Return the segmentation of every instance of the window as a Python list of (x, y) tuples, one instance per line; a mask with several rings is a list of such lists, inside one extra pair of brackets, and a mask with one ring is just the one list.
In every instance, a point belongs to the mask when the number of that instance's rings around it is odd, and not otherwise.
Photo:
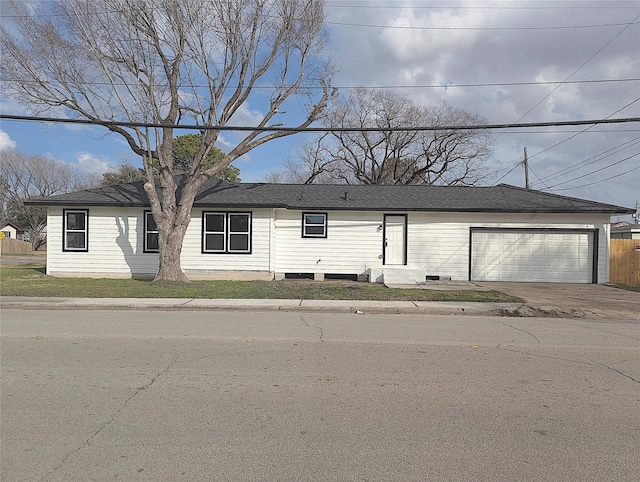
[(303, 213), (302, 218), (302, 237), (305, 238), (309, 237), (322, 238), (327, 238), (327, 213)]
[(6, 238), (11, 238), (11, 231), (2, 231), (2, 232)]
[(159, 251), (159, 246), (158, 229), (155, 221), (151, 212), (146, 210), (144, 213), (144, 243), (143, 252), (149, 252), (151, 253)]
[(63, 210), (63, 251), (88, 251), (88, 210)]
[(240, 213), (232, 212), (228, 213), (220, 212), (203, 212), (203, 228), (202, 253), (228, 253), (251, 254), (251, 213)]

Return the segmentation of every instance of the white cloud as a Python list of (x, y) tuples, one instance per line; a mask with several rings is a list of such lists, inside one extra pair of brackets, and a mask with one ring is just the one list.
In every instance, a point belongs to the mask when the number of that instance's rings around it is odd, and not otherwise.
[(259, 110), (250, 108), (248, 103), (246, 102), (241, 105), (241, 106), (231, 118), (229, 124), (229, 125), (244, 126), (255, 126), (264, 118), (264, 114)]
[(9, 150), (13, 150), (17, 147), (16, 142), (11, 139), (9, 135), (5, 132), (0, 130), (0, 151)]
[(95, 174), (100, 175), (112, 169), (113, 167), (111, 163), (107, 161), (104, 157), (100, 156), (93, 155), (88, 153), (82, 153), (78, 155), (78, 168), (83, 172), (90, 174)]

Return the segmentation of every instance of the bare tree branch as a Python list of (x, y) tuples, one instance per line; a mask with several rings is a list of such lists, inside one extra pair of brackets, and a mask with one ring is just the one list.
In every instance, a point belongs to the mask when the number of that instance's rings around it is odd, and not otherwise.
[[(298, 166), (287, 166), (287, 171), (295, 177), (315, 182), (321, 177), (324, 182), (372, 184), (418, 184), (473, 185), (488, 177), (491, 173), (486, 164), (492, 150), (492, 139), (488, 130), (435, 130), (431, 131), (392, 130), (349, 132), (335, 131), (317, 138), (314, 150), (305, 145)], [(486, 123), (484, 119), (444, 103), (434, 107), (422, 107), (414, 105), (409, 98), (401, 94), (363, 89), (358, 90), (337, 101), (325, 118), (325, 127), (338, 129), (348, 127), (391, 129), (414, 126), (471, 125), (482, 125)]]
[[(258, 146), (293, 133), (249, 131), (221, 161), (210, 167), (204, 164), (218, 137), (217, 130), (202, 130), (200, 145), (179, 193), (174, 174), (172, 147), (175, 126), (187, 121), (206, 127), (226, 126), (252, 100), (256, 85), (271, 87), (269, 104), (256, 122), (256, 127), (268, 127), (276, 116), (285, 122), (281, 107), (291, 100), (308, 99), (308, 110), (296, 125), (307, 127), (323, 117), (325, 109), (334, 92), (330, 85), (332, 66), (317, 55), (324, 44), (324, 2), (320, 0), (101, 0), (58, 0), (36, 4), (12, 0), (16, 21), (12, 26), (0, 25), (0, 78), (6, 93), (35, 112), (55, 111), (59, 115), (73, 116), (103, 123), (106, 128), (123, 137), (132, 151), (141, 157), (147, 177), (145, 188), (159, 232), (160, 266), (156, 279), (186, 280), (180, 266), (180, 252), (196, 193), (205, 181), (226, 169), (234, 160)], [(162, 128), (122, 127), (108, 122), (123, 121), (159, 124)], [(158, 188), (153, 177), (159, 171)]]

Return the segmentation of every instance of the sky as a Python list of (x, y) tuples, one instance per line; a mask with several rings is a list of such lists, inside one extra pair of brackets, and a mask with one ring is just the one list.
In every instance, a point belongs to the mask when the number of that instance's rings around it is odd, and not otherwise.
[[(571, 1), (557, 0), (508, 1), (394, 0), (327, 0), (326, 7), (328, 42), (325, 52), (339, 68), (332, 82), (342, 93), (359, 86), (405, 93), (418, 105), (436, 105), (442, 101), (483, 117), (491, 124), (573, 121), (640, 117), (640, 0)], [(527, 148), (531, 188), (633, 208), (640, 199), (640, 122), (588, 126), (524, 128), (494, 131), (494, 151), (488, 167), (497, 174), (485, 184), (503, 183), (524, 187), (525, 177), (522, 159)], [(0, 149), (17, 149), (29, 154), (44, 154), (68, 163), (85, 172), (100, 174), (125, 162), (141, 165), (122, 139), (100, 127), (51, 125), (4, 120), (0, 123)], [(260, 182), (268, 172), (278, 171), (286, 160), (295, 155), (295, 148), (308, 134), (298, 134), (263, 145), (235, 162), (243, 182)], [(0, 98), (0, 110), (7, 114), (26, 114), (25, 109), (9, 98)], [(261, 105), (246, 105), (243, 113), (247, 122), (261, 116)], [(234, 141), (233, 133), (224, 133), (217, 147), (227, 151)], [(3, 16), (7, 14), (6, 2), (1, 2)]]

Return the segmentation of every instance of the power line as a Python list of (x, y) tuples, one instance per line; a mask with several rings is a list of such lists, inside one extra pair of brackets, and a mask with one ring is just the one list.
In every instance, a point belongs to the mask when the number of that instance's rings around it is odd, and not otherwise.
[(84, 119), (71, 119), (47, 117), (0, 114), (0, 119), (23, 121), (31, 121), (67, 124), (97, 125), (107, 127), (122, 127), (163, 128), (170, 127), (174, 129), (232, 131), (283, 132), (402, 132), (425, 131), (468, 130), (489, 130), (515, 128), (536, 127), (565, 126), (630, 123), (640, 122), (640, 117), (612, 119), (599, 119), (571, 121), (524, 123), (496, 124), (461, 125), (425, 126), (401, 127), (388, 127), (384, 128), (376, 127), (310, 127), (302, 128), (277, 125), (261, 127), (249, 126), (210, 126), (193, 124), (169, 125), (158, 123), (119, 121), (103, 121)]
[(596, 184), (614, 179), (620, 177), (629, 173), (637, 170), (640, 169), (640, 165), (636, 167), (629, 170), (602, 180), (597, 181), (579, 186), (572, 187), (566, 188), (558, 189), (558, 191), (563, 191), (582, 188), (590, 186)]
[[(331, 86), (341, 90), (351, 90), (360, 88), (374, 90), (399, 89), (425, 89), (430, 88), (447, 89), (451, 88), (488, 87), (529, 86), (540, 86), (560, 84), (588, 84), (609, 83), (632, 82), (640, 81), (640, 78), (626, 78), (624, 79), (591, 79), (568, 81), (548, 81), (526, 82), (500, 82), (478, 83), (448, 83), (443, 85), (425, 84), (403, 85), (366, 86), (346, 85), (339, 85)], [(112, 85), (115, 86), (132, 86), (133, 84), (121, 82), (108, 82), (77, 82), (77, 85), (94, 86)], [(21, 82), (25, 84), (39, 84), (42, 82), (35, 80), (14, 79), (5, 77), (1, 79), (4, 82)], [(256, 85), (251, 89), (267, 89), (271, 90), (275, 87), (264, 85)], [(301, 86), (302, 89), (308, 89), (319, 90), (323, 87), (317, 86)], [(190, 84), (190, 87), (197, 88), (204, 88), (209, 86), (202, 84)], [(237, 85), (229, 85), (228, 89), (234, 89), (238, 87)], [(169, 84), (155, 84), (159, 87), (165, 87)]]
[(596, 24), (572, 26), (513, 27), (441, 27), (409, 26), (385, 25), (351, 23), (345, 22), (327, 21), (326, 24), (339, 26), (384, 29), (407, 30), (434, 31), (530, 31), (553, 30), (558, 30), (579, 29), (623, 26), (627, 26), (638, 24), (638, 22), (622, 23)]
[(375, 5), (370, 3), (350, 4), (336, 4), (331, 1), (327, 1), (326, 6), (330, 8), (370, 9), (402, 9), (406, 8), (417, 9), (426, 9), (461, 10), (465, 9), (510, 10), (542, 10), (565, 9), (578, 9), (582, 10), (589, 9), (629, 9), (635, 7), (622, 6), (618, 6), (609, 2), (605, 5), (591, 5), (587, 4), (573, 5), (521, 5), (453, 5), (449, 4), (437, 5), (417, 5), (412, 2), (404, 4), (400, 2), (396, 2), (392, 5)]
[[(565, 83), (586, 65), (609, 45), (621, 35), (631, 24), (631, 22), (621, 30), (612, 38), (607, 42), (576, 69), (567, 77), (563, 83), (561, 83), (539, 101), (524, 114), (518, 119), (518, 121), (527, 116), (531, 112), (539, 105), (548, 98)], [(632, 23), (640, 19), (640, 14), (632, 20)]]
[[(571, 78), (616, 39), (629, 27), (630, 23), (621, 30), (612, 38), (608, 41), (568, 76), (565, 81), (559, 84), (526, 112), (521, 116), (519, 117), (518, 122), (528, 115), (530, 113), (539, 105), (554, 93), (563, 85), (568, 82)], [(640, 14), (632, 20), (632, 23), (640, 19)], [(520, 164), (518, 163), (506, 174), (508, 174)], [(569, 139), (576, 137), (578, 134), (570, 137)], [(534, 157), (537, 153), (530, 157)]]
[(634, 138), (607, 150), (593, 156), (577, 163), (570, 165), (565, 168), (543, 177), (539, 181), (547, 181), (560, 176), (569, 171), (574, 171), (595, 163), (602, 160), (604, 158), (640, 143), (640, 137)]
[[(590, 129), (593, 126), (591, 126), (565, 139), (530, 156), (530, 159), (543, 153), (549, 151), (549, 150), (558, 146), (576, 137), (582, 133)], [(640, 101), (640, 97), (639, 97), (614, 112), (604, 119), (607, 119), (618, 113), (637, 102)]]
[(574, 178), (558, 183), (547, 188), (549, 189), (575, 181), (612, 167), (640, 155), (640, 152), (639, 152), (620, 160), (590, 172)]

